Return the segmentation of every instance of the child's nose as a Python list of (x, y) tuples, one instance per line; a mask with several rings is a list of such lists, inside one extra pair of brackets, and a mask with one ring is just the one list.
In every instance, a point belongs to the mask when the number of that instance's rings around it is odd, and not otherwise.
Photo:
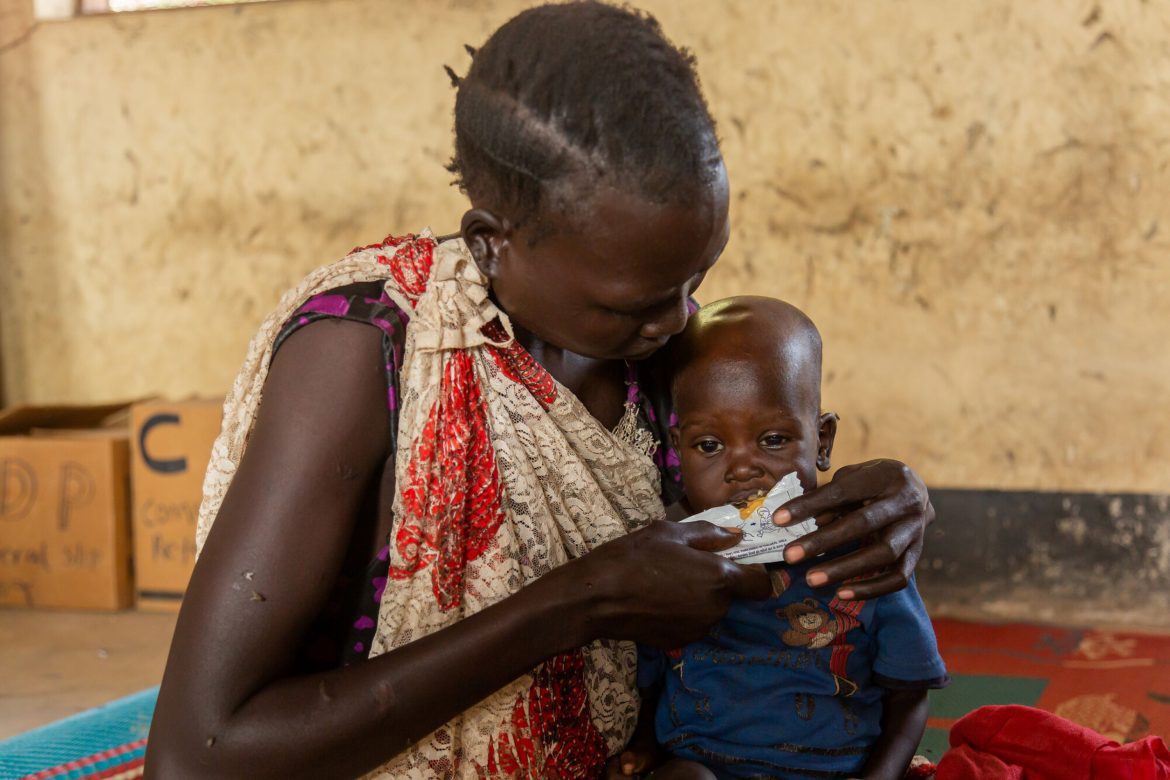
[(763, 469), (755, 458), (746, 453), (733, 453), (728, 460), (728, 467), (726, 472), (725, 481), (746, 481), (758, 478), (763, 474)]

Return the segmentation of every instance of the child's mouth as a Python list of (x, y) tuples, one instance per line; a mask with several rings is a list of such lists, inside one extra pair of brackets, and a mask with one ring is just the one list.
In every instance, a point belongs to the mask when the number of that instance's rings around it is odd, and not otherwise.
[(741, 491), (733, 494), (728, 503), (739, 509), (743, 509), (751, 502), (757, 499), (764, 498), (767, 494), (767, 490), (760, 488), (753, 491)]

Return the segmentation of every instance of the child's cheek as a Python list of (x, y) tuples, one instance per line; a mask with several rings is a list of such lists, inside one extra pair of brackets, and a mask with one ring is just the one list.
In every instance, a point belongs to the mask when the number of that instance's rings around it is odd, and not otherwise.
[(813, 490), (817, 485), (815, 462), (815, 457), (808, 457), (806, 453), (793, 449), (781, 451), (769, 459), (768, 468), (769, 475), (774, 481), (778, 481), (789, 473), (796, 472), (805, 492)]
[(724, 503), (719, 497), (719, 490), (722, 483), (722, 471), (717, 458), (693, 457), (683, 453), (681, 470), (684, 490), (694, 511), (701, 511)]
[(681, 471), (684, 487), (693, 484), (697, 486), (704, 480), (705, 464), (702, 459), (694, 457), (692, 454), (684, 453), (681, 459)]

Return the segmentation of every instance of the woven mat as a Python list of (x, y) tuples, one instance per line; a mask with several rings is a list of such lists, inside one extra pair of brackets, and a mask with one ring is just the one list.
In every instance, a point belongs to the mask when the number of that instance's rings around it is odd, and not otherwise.
[(61, 780), (77, 778), (107, 778), (117, 780), (141, 777), (148, 731), (158, 691), (157, 686), (0, 742), (0, 779), (31, 778), (38, 780)]
[(947, 735), (954, 721), (979, 706), (993, 704), (1022, 704), (1043, 709), (1090, 728), (1119, 742), (1133, 741), (1148, 735), (1170, 736), (1170, 637), (1089, 629), (1071, 629), (1018, 624), (993, 625), (940, 619), (933, 621), (941, 651), (954, 681), (947, 689), (931, 692), (930, 720), (919, 752), (936, 762), (948, 746)]
[[(948, 689), (931, 692), (931, 716), (919, 752), (936, 762), (946, 749), (949, 729), (955, 720), (979, 706), (990, 704), (1023, 704), (1048, 710), (1125, 743), (1149, 735), (1170, 735), (1170, 637), (1085, 629), (1068, 629), (1017, 624), (991, 625), (940, 619), (933, 621), (941, 650), (954, 682)], [(157, 694), (156, 687), (0, 742), (0, 780), (31, 777), (40, 780), (84, 778), (140, 778), (148, 730)]]

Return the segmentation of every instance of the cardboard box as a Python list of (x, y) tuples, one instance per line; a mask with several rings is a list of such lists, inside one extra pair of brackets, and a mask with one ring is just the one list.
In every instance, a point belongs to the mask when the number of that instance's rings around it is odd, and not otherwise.
[(136, 404), (131, 408), (132, 478), (133, 506), (132, 520), (137, 604), (144, 609), (178, 610), (195, 562), (195, 529), (202, 496), (202, 484), (212, 445), (220, 429), (223, 401), (194, 400), (174, 403), (151, 401)]
[(132, 593), (128, 505), (129, 501), (126, 403), (101, 406), (34, 406), (16, 407), (0, 412), (0, 606), (117, 609), (130, 606)]

